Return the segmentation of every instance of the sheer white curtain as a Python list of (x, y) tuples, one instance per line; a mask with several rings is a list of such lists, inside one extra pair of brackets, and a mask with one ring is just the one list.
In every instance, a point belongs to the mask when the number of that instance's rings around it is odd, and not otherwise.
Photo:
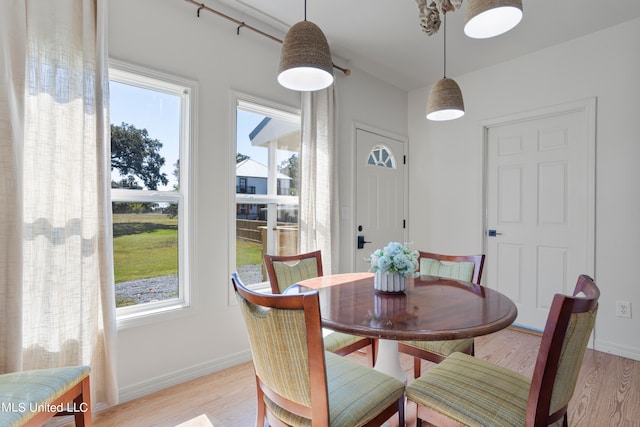
[(114, 345), (116, 332), (110, 218), (110, 190), (107, 53), (106, 40), (106, 0), (31, 0), (4, 2), (0, 26), (2, 81), (0, 92), (0, 162), (1, 215), (0, 220), (0, 295), (2, 299), (0, 331), (0, 372), (80, 364), (91, 365), (92, 401), (96, 403), (115, 404), (117, 400)]
[(324, 274), (339, 272), (339, 255), (338, 188), (337, 135), (337, 109), (335, 84), (325, 90), (302, 93), (302, 141), (300, 159), (300, 252), (306, 252), (318, 249), (322, 251)]

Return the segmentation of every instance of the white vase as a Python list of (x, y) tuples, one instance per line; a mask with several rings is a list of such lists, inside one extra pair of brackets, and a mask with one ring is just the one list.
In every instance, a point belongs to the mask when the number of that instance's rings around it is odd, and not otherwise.
[(377, 292), (390, 293), (403, 293), (406, 289), (406, 283), (407, 279), (406, 276), (395, 273), (391, 273), (384, 271), (379, 270), (375, 272), (374, 279), (374, 288)]

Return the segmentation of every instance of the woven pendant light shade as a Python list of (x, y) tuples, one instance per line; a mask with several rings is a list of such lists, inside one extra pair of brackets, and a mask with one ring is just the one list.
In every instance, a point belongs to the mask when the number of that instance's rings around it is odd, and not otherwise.
[(468, 0), (465, 12), (465, 23), (464, 32), (468, 37), (480, 39), (493, 37), (506, 32), (513, 28), (519, 23), (523, 16), (522, 5), (522, 0)]
[(278, 81), (284, 87), (299, 91), (315, 91), (323, 89), (333, 84), (333, 66), (329, 46), (325, 36), (317, 25), (308, 21), (301, 21), (290, 28), (284, 39), (281, 52)]
[(452, 79), (446, 77), (439, 80), (432, 88), (429, 94), (427, 102), (427, 111), (426, 118), (435, 121), (442, 121), (456, 119), (464, 115), (464, 104), (461, 90), (458, 84)]

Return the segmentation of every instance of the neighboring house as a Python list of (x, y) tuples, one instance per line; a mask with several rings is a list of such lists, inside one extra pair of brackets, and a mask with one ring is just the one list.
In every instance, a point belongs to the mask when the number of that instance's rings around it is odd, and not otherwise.
[[(246, 159), (236, 164), (236, 193), (241, 194), (267, 194), (268, 171), (267, 167), (251, 159)], [(237, 204), (236, 218), (241, 219), (263, 219), (260, 214), (266, 205), (264, 204)], [(277, 172), (277, 195), (288, 195), (290, 187), (291, 178), (284, 174)]]

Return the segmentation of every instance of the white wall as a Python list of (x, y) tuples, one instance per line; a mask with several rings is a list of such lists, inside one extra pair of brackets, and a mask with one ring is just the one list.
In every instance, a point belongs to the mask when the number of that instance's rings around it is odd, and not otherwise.
[[(596, 199), (596, 263), (595, 278), (602, 292), (596, 327), (596, 349), (640, 360), (640, 288), (637, 284), (637, 261), (640, 254), (640, 171), (638, 164), (640, 157), (640, 51), (637, 44), (640, 39), (640, 20), (636, 19), (621, 25), (470, 74), (454, 77), (461, 87), (465, 101), (466, 115), (461, 119), (443, 123), (428, 122), (423, 116), (429, 88), (412, 91), (409, 95), (410, 181), (410, 235), (416, 247), (438, 251), (477, 252), (482, 250), (482, 122), (488, 119), (589, 98), (597, 96)], [(633, 319), (615, 318), (615, 300), (631, 301), (635, 311)]]
[[(229, 228), (234, 210), (227, 204), (235, 187), (233, 179), (235, 153), (231, 139), (230, 91), (235, 90), (292, 107), (299, 107), (299, 94), (280, 87), (276, 81), (280, 45), (244, 28), (236, 36), (236, 25), (204, 10), (196, 18), (196, 7), (183, 1), (111, 0), (109, 22), (110, 57), (119, 59), (198, 81), (199, 91), (195, 193), (195, 244), (193, 281), (195, 296), (195, 308), (180, 316), (118, 330), (118, 375), (121, 400), (127, 400), (182, 381), (236, 364), (249, 359), (248, 347), (243, 322), (236, 307), (227, 304), (230, 289), (228, 249)], [(339, 124), (341, 184), (340, 197), (350, 203), (352, 190), (352, 124), (354, 120), (402, 135), (406, 134), (407, 94), (375, 79), (360, 70), (353, 70), (349, 78), (336, 71), (340, 118)], [(346, 248), (341, 255), (344, 272), (350, 268), (352, 241), (345, 239)], [(347, 215), (341, 235), (352, 234), (352, 225)], [(209, 1), (208, 6), (219, 7), (216, 3)], [(341, 66), (349, 64), (336, 60)]]
[[(370, 130), (377, 130), (402, 137), (406, 137), (407, 109), (407, 93), (386, 84), (354, 68), (352, 75), (338, 84), (339, 114), (339, 153), (341, 165), (339, 187), (341, 212), (340, 225), (340, 272), (349, 272), (354, 271), (354, 266), (356, 246), (356, 232), (354, 198), (355, 143), (353, 139), (354, 123), (364, 125)], [(357, 256), (363, 256), (360, 249)]]

